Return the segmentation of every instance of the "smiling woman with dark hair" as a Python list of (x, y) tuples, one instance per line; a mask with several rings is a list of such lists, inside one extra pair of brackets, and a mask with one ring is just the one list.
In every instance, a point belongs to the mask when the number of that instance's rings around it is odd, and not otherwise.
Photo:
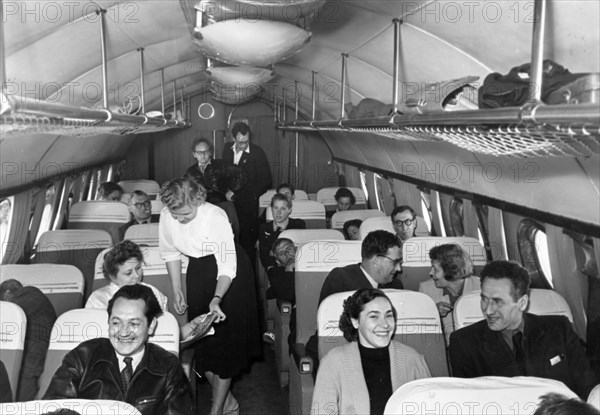
[(317, 376), (311, 408), (318, 408), (317, 413), (338, 414), (383, 414), (387, 401), (394, 391), (408, 381), (431, 377), (425, 358), (413, 349), (401, 343), (392, 341), (396, 325), (396, 311), (385, 293), (379, 289), (365, 288), (357, 291), (344, 302), (343, 312), (340, 318), (339, 327), (345, 337), (350, 343), (333, 349), (322, 359)]

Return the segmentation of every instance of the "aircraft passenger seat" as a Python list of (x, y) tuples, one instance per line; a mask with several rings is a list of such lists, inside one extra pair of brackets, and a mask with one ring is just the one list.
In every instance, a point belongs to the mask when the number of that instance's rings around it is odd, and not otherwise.
[[(270, 205), (271, 199), (276, 192), (276, 189), (269, 189), (259, 197), (259, 218)], [(301, 200), (309, 200), (308, 194), (304, 190), (296, 189), (294, 193), (294, 198), (293, 202)]]
[(384, 411), (384, 415), (409, 414), (443, 414), (531, 414), (537, 409), (540, 396), (552, 392), (561, 394), (569, 398), (577, 398), (576, 394), (559, 381), (534, 377), (501, 377), (488, 376), (475, 378), (458, 378), (442, 377), (416, 380), (405, 384), (395, 391), (389, 400)]
[(15, 279), (21, 282), (22, 286), (34, 286), (41, 290), (47, 297), (54, 308), (56, 315), (59, 316), (65, 312), (73, 309), (77, 309), (83, 307), (84, 285), (84, 278), (80, 270), (73, 265), (57, 264), (8, 264), (0, 266), (0, 282), (10, 279)]
[[(94, 265), (97, 255), (104, 249), (113, 245), (113, 240), (109, 234), (104, 230), (94, 229), (70, 229), (66, 230), (47, 231), (43, 233), (40, 238), (37, 246), (35, 255), (32, 261), (35, 264), (51, 263), (56, 264), (64, 264), (73, 265), (79, 269), (83, 275), (85, 283), (83, 289), (83, 301), (87, 300), (92, 290), (92, 286), (94, 275)], [(108, 203), (115, 204), (115, 202), (105, 202)]]
[(599, 384), (593, 388), (588, 397), (587, 402), (589, 404), (595, 407), (596, 409), (600, 410), (600, 384)]
[[(365, 219), (361, 225), (359, 230), (361, 239), (365, 238), (367, 234), (375, 230), (385, 230), (394, 234), (395, 232), (390, 216), (378, 216)], [(429, 232), (427, 224), (423, 218), (419, 216), (416, 217), (417, 222), (417, 226), (414, 234), (418, 237), (429, 236)]]
[(405, 289), (418, 290), (420, 282), (426, 281), (430, 278), (429, 274), (431, 269), (431, 261), (429, 257), (429, 252), (433, 247), (445, 244), (457, 244), (470, 255), (473, 263), (473, 271), (474, 275), (478, 275), (487, 262), (487, 257), (484, 248), (477, 239), (469, 237), (431, 237), (415, 237), (408, 240), (404, 243), (402, 249), (403, 259), (401, 279)]
[[(54, 325), (50, 339), (50, 343), (43, 371), (39, 383), (40, 389), (37, 398), (41, 398), (45, 393), (55, 372), (60, 366), (65, 355), (84, 341), (102, 337), (108, 338), (108, 315), (105, 309), (76, 309), (67, 312), (58, 317)], [(149, 337), (149, 342), (159, 345), (168, 351), (179, 356), (179, 327), (172, 313), (163, 313), (157, 320), (157, 327), (154, 335)]]
[(385, 217), (385, 213), (377, 209), (352, 209), (347, 211), (335, 212), (331, 219), (331, 229), (343, 229), (344, 223), (347, 221), (357, 219), (364, 221), (370, 218), (381, 217)]
[[(532, 288), (530, 292), (529, 304), (527, 312), (538, 315), (565, 315), (573, 325), (574, 320), (570, 307), (564, 298), (558, 292), (548, 289), (538, 289)], [(480, 305), (480, 290), (463, 294), (456, 302), (453, 310), (453, 314), (456, 330), (477, 322), (484, 318)]]
[(129, 180), (119, 181), (118, 185), (122, 187), (125, 193), (131, 193), (136, 190), (140, 190), (146, 193), (152, 200), (156, 199), (158, 194), (160, 190), (160, 185), (156, 181), (152, 180), (136, 179), (138, 180)]
[[(294, 218), (302, 219), (305, 221), (307, 229), (326, 229), (326, 218), (324, 206), (318, 202), (306, 200), (294, 200), (292, 211), (289, 217)], [(273, 217), (271, 209), (266, 209), (266, 221), (272, 221)]]
[[(337, 191), (340, 187), (327, 187), (320, 189), (317, 193), (316, 200), (324, 205), (327, 211), (335, 211), (337, 207), (337, 202), (334, 196)], [(363, 209), (367, 209), (367, 203), (365, 195), (362, 189), (354, 187), (347, 187), (352, 193), (356, 199), (356, 203), (352, 207), (352, 209), (362, 210)]]
[[(182, 315), (177, 314), (173, 307), (174, 297), (171, 281), (167, 271), (165, 261), (160, 258), (158, 247), (140, 247), (144, 256), (144, 261), (142, 268), (144, 277), (142, 281), (147, 284), (154, 286), (168, 298), (168, 309), (175, 317), (180, 324), (187, 324), (187, 312)], [(95, 270), (92, 291), (103, 287), (108, 284), (108, 280), (104, 276), (102, 269), (104, 256), (108, 249), (104, 249), (97, 257), (95, 261)], [(187, 257), (182, 256), (182, 285), (185, 294), (185, 279), (188, 262)]]
[(73, 205), (69, 214), (67, 228), (70, 229), (93, 229), (104, 230), (110, 234), (114, 245), (120, 241), (119, 228), (123, 225), (130, 221), (131, 216), (127, 205), (121, 202), (107, 201), (82, 201)]
[(150, 246), (158, 247), (158, 223), (152, 223), (148, 224), (139, 224), (133, 225), (127, 229), (124, 236), (124, 240), (130, 240), (135, 243), (139, 245)]
[(295, 287), (296, 305), (296, 344), (291, 352), (294, 361), (290, 361), (289, 376), (289, 402), (291, 413), (297, 413), (298, 408), (309, 409), (312, 397), (308, 391), (313, 383), (311, 359), (307, 356), (305, 348), (309, 338), (315, 333), (317, 326), (316, 321), (319, 296), (324, 281), (332, 269), (358, 263), (361, 261), (361, 241), (314, 241), (305, 243), (300, 246), (296, 255)]
[(26, 317), (24, 311), (17, 305), (10, 302), (0, 301), (0, 342), (2, 346), (0, 349), (0, 359), (4, 364), (8, 375), (12, 393), (14, 399), (16, 398), (17, 388), (23, 353), (26, 325)]

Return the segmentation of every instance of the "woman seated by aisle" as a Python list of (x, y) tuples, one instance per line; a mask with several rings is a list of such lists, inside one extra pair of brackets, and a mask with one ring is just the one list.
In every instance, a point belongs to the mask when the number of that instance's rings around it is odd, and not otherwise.
[(431, 377), (430, 372), (423, 356), (413, 349), (392, 339), (395, 332), (397, 314), (389, 299), (382, 290), (371, 288), (365, 288), (357, 291), (344, 302), (343, 312), (340, 318), (339, 327), (345, 337), (350, 343), (330, 350), (322, 360), (318, 372), (311, 406), (316, 413), (339, 414), (383, 414), (387, 402), (394, 391), (409, 381)]
[(346, 240), (361, 240), (360, 235), (360, 227), (363, 221), (359, 219), (353, 219), (345, 222), (343, 226), (343, 232)]
[[(143, 276), (142, 264), (144, 263), (144, 258), (140, 248), (137, 244), (129, 240), (124, 240), (111, 248), (104, 256), (103, 267), (103, 273), (109, 284), (92, 292), (85, 305), (85, 308), (96, 308), (107, 309), (109, 301), (118, 290), (123, 286), (128, 285), (141, 284), (151, 288), (164, 312), (168, 312), (167, 301), (167, 297), (154, 286), (142, 282)], [(200, 316), (181, 327), (181, 339), (187, 338), (203, 319), (203, 315)]]
[(472, 275), (473, 271), (473, 264), (469, 255), (460, 246), (453, 244), (444, 244), (432, 248), (429, 253), (432, 267), (430, 273), (431, 279), (420, 283), (419, 287), (419, 291), (426, 294), (432, 298), (436, 303), (443, 325), (444, 332), (448, 343), (450, 334), (454, 329), (454, 323), (452, 310), (457, 299), (463, 294), (472, 291), (480, 290), (480, 281), (478, 277)]

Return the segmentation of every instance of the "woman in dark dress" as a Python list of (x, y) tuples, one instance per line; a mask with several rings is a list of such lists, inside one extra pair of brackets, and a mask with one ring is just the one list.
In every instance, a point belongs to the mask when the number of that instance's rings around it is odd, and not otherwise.
[[(219, 315), (214, 325), (215, 334), (196, 342), (196, 368), (205, 374), (212, 387), (213, 395), (211, 414), (233, 414), (239, 412), (239, 406), (229, 390), (232, 377), (248, 366), (249, 362), (259, 351), (257, 312), (250, 263), (243, 250), (237, 248), (234, 243), (232, 230), (225, 211), (205, 201), (206, 189), (189, 179), (176, 179), (165, 184), (161, 190), (160, 197), (164, 205), (159, 224), (159, 248), (168, 270), (173, 286), (175, 311), (183, 314), (188, 309), (188, 320), (209, 311)], [(190, 259), (186, 274), (187, 305), (182, 288), (181, 269), (181, 255), (185, 255)]]

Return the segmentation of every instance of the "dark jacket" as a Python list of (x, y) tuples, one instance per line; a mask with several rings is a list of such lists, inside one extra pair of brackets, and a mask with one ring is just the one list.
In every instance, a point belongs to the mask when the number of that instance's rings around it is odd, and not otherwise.
[[(347, 291), (354, 291), (363, 288), (372, 288), (371, 284), (364, 274), (360, 267), (360, 264), (355, 264), (344, 267), (341, 267), (333, 269), (324, 281), (319, 298), (319, 305), (327, 296), (337, 293)], [(383, 288), (403, 289), (403, 285), (399, 278), (395, 277), (391, 283), (385, 285), (381, 287)]]
[(265, 154), (262, 148), (252, 143), (249, 144), (249, 153), (244, 152), (241, 157), (238, 165), (234, 165), (234, 156), (232, 148), (233, 142), (227, 142), (223, 148), (222, 158), (227, 178), (228, 187), (235, 193), (236, 201), (240, 199), (246, 200), (258, 197), (271, 187), (271, 179), (270, 168)]
[[(258, 239), (259, 241), (259, 253), (261, 262), (266, 271), (270, 267), (277, 265), (275, 257), (271, 253), (272, 246), (279, 236), (282, 231), (273, 231), (273, 221), (268, 222), (259, 225)], [(306, 225), (304, 220), (295, 218), (289, 218), (287, 229), (306, 229)]]
[[(568, 319), (563, 316), (539, 316), (531, 314), (525, 314), (523, 346), (526, 358), (526, 375), (559, 380), (585, 400), (597, 382), (587, 360), (581, 341), (573, 330)], [(489, 330), (486, 319), (451, 333), (449, 351), (453, 376), (468, 378), (483, 376), (520, 376), (525, 374), (520, 372), (512, 350), (504, 340), (501, 332)]]
[(184, 177), (191, 179), (204, 186), (207, 191), (206, 201), (210, 203), (215, 204), (226, 201), (225, 193), (227, 192), (227, 184), (224, 166), (222, 160), (215, 159), (211, 159), (210, 164), (205, 169), (204, 173), (202, 173), (197, 163), (189, 167), (185, 173)]
[(98, 338), (84, 342), (65, 356), (61, 366), (54, 375), (43, 399), (108, 399), (126, 402), (134, 406), (144, 415), (168, 415), (192, 414), (192, 406), (188, 381), (183, 372), (178, 358), (155, 344), (147, 343), (144, 355), (134, 373), (129, 388), (125, 394), (122, 389), (119, 367), (113, 346), (108, 338)]

